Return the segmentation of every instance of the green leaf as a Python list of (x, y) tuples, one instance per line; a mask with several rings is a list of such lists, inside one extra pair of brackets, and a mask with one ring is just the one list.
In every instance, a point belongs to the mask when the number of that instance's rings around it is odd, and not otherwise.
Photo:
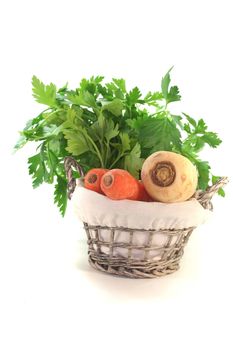
[(221, 140), (216, 133), (212, 132), (207, 132), (202, 136), (202, 140), (206, 143), (208, 143), (210, 147), (216, 148), (219, 144), (221, 144), (222, 141)]
[(120, 87), (122, 84), (123, 90), (125, 90), (123, 85), (124, 83), (117, 79), (112, 79), (114, 80), (110, 83), (107, 83), (106, 86), (108, 89), (102, 87), (102, 89), (101, 94), (108, 100), (113, 100), (114, 97), (123, 100), (124, 98), (124, 92)]
[(90, 82), (96, 85), (97, 85), (101, 82), (103, 81), (104, 77), (105, 76), (93, 76), (90, 78)]
[(197, 137), (199, 136), (195, 135), (195, 142), (193, 144), (193, 149), (195, 152), (199, 152), (203, 149), (205, 145), (205, 141), (201, 138), (203, 137)]
[(197, 125), (196, 121), (188, 115), (186, 113), (182, 113), (186, 118), (190, 124), (194, 127), (198, 126)]
[(167, 104), (171, 102), (180, 101), (181, 99), (181, 95), (179, 95), (179, 90), (177, 86), (173, 86), (171, 87), (166, 99), (167, 103)]
[(156, 106), (157, 108), (158, 104), (158, 100), (159, 101), (163, 99), (163, 94), (160, 92), (153, 92), (155, 93), (148, 92), (144, 98), (143, 101), (145, 103), (152, 106)]
[(83, 118), (83, 111), (81, 108), (77, 107), (76, 109), (72, 108), (68, 109), (66, 112), (66, 120), (62, 123), (61, 128), (64, 129), (70, 128), (75, 130), (81, 126), (83, 126), (84, 122), (82, 116)]
[(142, 146), (146, 148), (152, 148), (151, 153), (161, 150), (171, 151), (175, 147), (179, 149), (181, 144), (181, 139), (180, 141), (181, 136), (180, 132), (173, 120), (170, 120), (169, 118), (161, 116), (162, 117), (157, 117), (149, 120), (142, 126), (139, 132), (139, 140)]
[(102, 76), (95, 76), (97, 77), (92, 76), (89, 80), (84, 78), (81, 80), (80, 85), (79, 92), (83, 92), (87, 91), (91, 94), (93, 95), (95, 94), (97, 89), (97, 85), (101, 83), (100, 82), (105, 78)]
[(38, 134), (38, 131), (42, 120), (43, 121), (44, 119), (44, 112), (41, 113), (36, 117), (27, 121), (26, 125), (23, 130), (23, 131), (20, 132), (21, 135), (19, 139), (14, 147), (13, 151), (15, 152), (21, 148), (29, 141), (34, 140), (36, 134)]
[[(188, 121), (190, 123), (184, 125), (184, 130), (189, 134), (187, 138), (186, 138), (184, 142), (187, 143), (194, 148), (195, 151), (198, 152), (203, 149), (203, 148), (206, 143), (211, 147), (215, 148), (222, 142), (221, 140), (216, 133), (207, 131), (207, 127), (203, 119), (198, 120), (198, 123), (192, 118), (187, 115), (183, 113)], [(193, 128), (191, 131), (190, 125), (192, 124)]]
[(46, 85), (41, 82), (36, 76), (33, 76), (32, 79), (32, 86), (33, 96), (36, 100), (39, 103), (47, 105), (51, 107), (56, 107), (57, 103), (56, 102), (56, 87), (54, 84)]
[[(215, 184), (220, 178), (220, 176), (216, 176), (212, 175), (212, 184)], [(219, 193), (217, 194), (223, 197), (225, 197), (225, 190), (224, 192), (223, 188), (220, 188), (217, 193)]]
[(86, 130), (82, 128), (79, 128), (81, 129), (75, 131), (67, 130), (63, 130), (64, 136), (67, 141), (67, 145), (66, 150), (71, 154), (77, 156), (86, 152), (90, 149), (90, 146), (85, 136), (86, 134)]
[(161, 87), (164, 99), (166, 100), (166, 104), (170, 103), (171, 102), (179, 101), (181, 100), (181, 96), (179, 94), (179, 90), (177, 86), (172, 86), (169, 91), (169, 87), (171, 80), (170, 75), (170, 71), (171, 71), (173, 67), (171, 67), (164, 77), (162, 79), (161, 83)]
[(217, 193), (219, 193), (217, 194), (223, 197), (225, 197), (225, 192), (223, 188), (220, 188)]
[(133, 88), (126, 96), (126, 99), (129, 106), (131, 106), (137, 103), (139, 99), (142, 95), (138, 87)]
[(61, 94), (65, 93), (68, 89), (68, 81), (64, 86), (58, 89), (58, 93), (62, 93)]
[(140, 132), (141, 128), (145, 127), (147, 123), (151, 123), (149, 122), (154, 119), (149, 116), (148, 112), (141, 111), (140, 115), (138, 112), (138, 116), (136, 118), (128, 119), (125, 120), (127, 125), (130, 127), (131, 131), (135, 131)]
[(173, 120), (180, 128), (181, 129), (183, 130), (184, 128), (184, 126), (182, 122), (182, 117), (178, 115), (175, 115), (171, 114), (171, 116)]
[(52, 139), (48, 141), (48, 147), (57, 157), (61, 155), (62, 141), (63, 140), (59, 137), (55, 138), (52, 138)]
[(114, 78), (112, 79), (115, 84), (122, 92), (122, 93), (126, 93), (126, 87), (125, 80), (123, 79), (118, 79)]
[(109, 142), (112, 138), (116, 137), (119, 133), (118, 126), (118, 124), (114, 125), (114, 122), (111, 120), (105, 120), (105, 124), (104, 135), (105, 139)]
[(215, 184), (220, 178), (220, 176), (218, 176), (212, 175), (212, 184)]
[(18, 151), (20, 149), (26, 144), (28, 140), (27, 137), (26, 137), (23, 135), (21, 135), (15, 145), (13, 149), (14, 152)]
[(39, 186), (39, 185), (43, 183), (45, 176), (45, 166), (42, 158), (41, 153), (40, 153), (28, 158), (28, 162), (29, 166), (29, 174), (32, 175), (33, 183), (33, 188), (35, 188)]
[(54, 152), (48, 147), (48, 143), (46, 149), (46, 162), (48, 169), (49, 167), (50, 172), (49, 177), (50, 177), (49, 182), (51, 183), (53, 182), (53, 178), (56, 173), (56, 171), (58, 163), (58, 158)]
[(141, 170), (143, 162), (143, 159), (139, 156), (141, 156), (141, 150), (140, 145), (141, 144), (137, 143), (135, 145), (129, 154), (130, 155), (125, 156), (124, 165), (126, 170), (128, 170), (135, 178), (139, 178), (139, 171)]
[(206, 161), (202, 161), (198, 160), (196, 163), (196, 165), (198, 172), (199, 176), (198, 181), (198, 185), (199, 189), (203, 190), (207, 190), (206, 189), (208, 186), (210, 178), (210, 167), (208, 162)]
[(98, 84), (97, 89), (99, 94), (101, 94), (104, 98), (104, 99), (112, 101), (113, 99), (113, 92), (100, 84)]
[(110, 112), (114, 115), (118, 117), (119, 116), (122, 114), (122, 111), (124, 107), (122, 101), (119, 99), (114, 99), (113, 101), (105, 103), (102, 107), (102, 111), (106, 110)]
[(57, 183), (55, 184), (54, 199), (54, 203), (57, 204), (57, 205), (62, 216), (64, 217), (67, 205), (67, 181), (62, 178), (63, 177), (57, 176)]
[(188, 134), (192, 134), (192, 131), (190, 127), (190, 124), (184, 124), (184, 128), (183, 128)]
[(97, 108), (96, 102), (94, 97), (89, 91), (83, 90), (85, 91), (81, 91), (80, 94), (75, 94), (71, 93), (67, 94), (69, 101), (76, 105), (85, 106), (95, 108)]
[(161, 84), (161, 89), (164, 97), (167, 101), (168, 94), (168, 90), (170, 83), (171, 79), (170, 76), (170, 72), (173, 68), (173, 66), (172, 66), (165, 75), (162, 79)]
[(207, 126), (204, 121), (205, 120), (202, 119), (198, 120), (198, 123), (195, 130), (195, 133), (204, 133), (206, 132)]
[(130, 150), (131, 146), (130, 145), (130, 139), (128, 134), (123, 132), (122, 131), (119, 135), (121, 140), (122, 152), (123, 154), (126, 151)]
[(51, 139), (52, 137), (56, 136), (61, 132), (62, 128), (62, 126), (58, 126), (53, 124), (48, 125), (50, 126), (44, 126), (42, 129), (42, 134), (43, 138), (47, 138)]

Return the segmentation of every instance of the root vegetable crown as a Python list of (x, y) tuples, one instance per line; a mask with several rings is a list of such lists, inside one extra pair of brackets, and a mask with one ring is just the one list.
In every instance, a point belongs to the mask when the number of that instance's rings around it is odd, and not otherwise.
[(174, 166), (171, 162), (167, 161), (163, 161), (158, 163), (157, 163), (155, 167), (151, 171), (151, 175), (150, 175), (153, 182), (155, 184), (162, 187), (166, 187), (170, 185), (174, 182), (176, 175), (176, 171)]
[(87, 179), (88, 183), (92, 184), (96, 182), (97, 180), (97, 175), (95, 174), (91, 174)]
[(113, 179), (112, 175), (106, 175), (103, 179), (103, 181), (104, 185), (108, 187), (111, 186), (112, 182), (113, 184)]

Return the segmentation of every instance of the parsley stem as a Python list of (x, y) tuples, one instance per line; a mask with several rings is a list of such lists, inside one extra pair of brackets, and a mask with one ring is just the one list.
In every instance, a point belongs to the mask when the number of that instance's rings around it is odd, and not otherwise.
[(125, 155), (124, 151), (122, 154), (121, 152), (111, 165), (110, 168), (111, 169), (121, 158)]
[(109, 148), (110, 150), (109, 144), (110, 143), (106, 142), (106, 150), (104, 164), (106, 168), (107, 160), (108, 162)]
[(61, 111), (63, 111), (63, 109), (57, 109), (55, 110), (49, 114), (47, 118), (45, 119), (44, 120), (40, 125), (41, 126), (43, 126), (47, 124), (48, 122), (49, 121), (50, 121), (51, 116), (52, 116), (57, 113)]
[(95, 152), (94, 152), (98, 157), (100, 161), (102, 169), (103, 167), (104, 169), (104, 165), (103, 160), (98, 148), (95, 143), (89, 135), (85, 134), (84, 137), (87, 137), (89, 141), (90, 141), (92, 145), (95, 150)]

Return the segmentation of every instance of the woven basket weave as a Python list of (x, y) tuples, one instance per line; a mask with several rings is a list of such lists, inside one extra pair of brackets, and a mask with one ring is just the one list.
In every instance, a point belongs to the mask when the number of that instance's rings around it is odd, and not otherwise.
[[(87, 235), (89, 263), (93, 267), (98, 270), (115, 275), (136, 278), (152, 278), (166, 275), (175, 272), (179, 267), (180, 260), (184, 252), (184, 247), (187, 243), (190, 236), (195, 227), (171, 230), (150, 230), (134, 229), (122, 227), (117, 227), (95, 226), (84, 223), (84, 227)], [(211, 201), (212, 196), (224, 185), (228, 182), (227, 177), (222, 177), (212, 186), (205, 191), (197, 191), (194, 196), (204, 208), (212, 210), (213, 208)], [(68, 197), (70, 200), (76, 185), (76, 180), (72, 175), (72, 168), (78, 171), (81, 177), (84, 177), (84, 172), (78, 163), (71, 157), (65, 157), (65, 166), (68, 182)], [(145, 244), (134, 244), (134, 236), (139, 232), (145, 234), (146, 239), (144, 240)], [(163, 245), (155, 244), (156, 237), (163, 235)], [(124, 243), (116, 238), (120, 233), (124, 233)], [(139, 258), (135, 258), (134, 252), (138, 252)], [(118, 251), (123, 249), (124, 253), (123, 256)]]

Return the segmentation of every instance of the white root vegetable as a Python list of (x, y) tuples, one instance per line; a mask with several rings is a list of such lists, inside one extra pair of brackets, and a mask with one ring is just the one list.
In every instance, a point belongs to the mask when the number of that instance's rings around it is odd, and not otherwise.
[(198, 175), (196, 167), (185, 157), (179, 154), (172, 152), (164, 151), (160, 151), (154, 153), (147, 158), (143, 164), (141, 174), (142, 181), (148, 193), (154, 200), (167, 203), (187, 201), (193, 195), (197, 187)]

